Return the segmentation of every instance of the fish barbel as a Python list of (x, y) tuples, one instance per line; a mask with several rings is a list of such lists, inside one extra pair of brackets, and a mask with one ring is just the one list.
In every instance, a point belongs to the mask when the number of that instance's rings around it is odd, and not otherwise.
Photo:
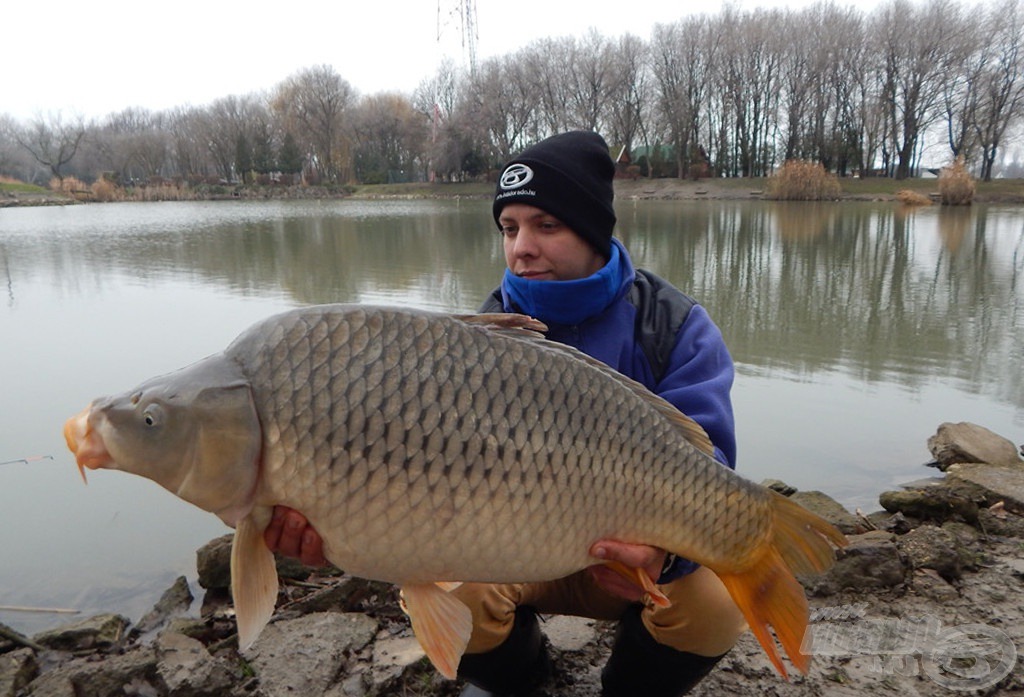
[(712, 444), (697, 424), (632, 380), (574, 349), (542, 338), (543, 324), (518, 314), (453, 315), (362, 305), (323, 305), (292, 310), (256, 323), (221, 352), (117, 396), (98, 399), (65, 424), (64, 434), (84, 477), (86, 468), (119, 469), (146, 477), (234, 526), (232, 585), (241, 648), (249, 647), (273, 613), (278, 588), (274, 559), (261, 537), (276, 504), (299, 510), (323, 537), (325, 558), (350, 574), (399, 584), (415, 634), (437, 669), (452, 678), (472, 631), (469, 609), (447, 591), (460, 582), (528, 582), (561, 578), (598, 562), (587, 554), (593, 543), (605, 538), (659, 547), (705, 565), (720, 577), (776, 668), (786, 674), (769, 626), (795, 666), (806, 673), (811, 658), (798, 652), (809, 617), (805, 594), (793, 574), (824, 571), (845, 539), (835, 528), (786, 498), (741, 477), (709, 456)]

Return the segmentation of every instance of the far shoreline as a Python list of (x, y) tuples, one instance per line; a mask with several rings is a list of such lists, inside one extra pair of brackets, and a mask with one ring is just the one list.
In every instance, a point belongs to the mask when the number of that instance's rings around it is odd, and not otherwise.
[[(197, 189), (164, 186), (158, 191), (138, 190), (123, 201), (309, 199), (405, 200), (414, 199), (489, 199), (493, 194), (493, 182), (443, 183), (418, 183), (334, 186), (293, 186), (227, 185)], [(653, 200), (766, 200), (763, 192), (767, 178), (690, 179), (616, 179), (615, 188), (617, 202)], [(938, 180), (921, 178), (902, 180), (883, 178), (841, 178), (839, 201), (899, 202), (898, 192), (915, 191), (938, 205)], [(96, 202), (87, 191), (65, 196), (39, 187), (22, 186), (15, 188), (0, 183), (0, 208), (30, 206), (71, 205)], [(1024, 205), (1024, 179), (1001, 179), (988, 182), (976, 182), (975, 204)]]

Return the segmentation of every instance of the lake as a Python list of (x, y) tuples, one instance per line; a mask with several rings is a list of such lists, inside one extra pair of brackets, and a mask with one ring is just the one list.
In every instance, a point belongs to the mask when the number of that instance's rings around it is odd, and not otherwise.
[[(331, 302), (381, 303), (463, 312), (473, 310), (498, 281), (504, 264), (488, 201), (270, 201), (119, 204), (0, 210), (0, 463), (0, 606), (67, 608), (86, 614), (114, 611), (137, 621), (179, 574), (195, 582), (195, 549), (229, 530), (213, 516), (183, 503), (148, 480), (108, 471), (91, 472), (84, 487), (61, 435), (62, 422), (97, 396), (120, 391), (220, 350), (252, 322), (297, 305)], [(619, 233), (639, 264), (667, 278), (702, 302), (722, 329), (738, 367), (734, 396), (739, 450), (738, 470), (756, 482), (771, 476), (803, 489), (823, 489), (851, 509), (876, 510), (879, 492), (937, 472), (921, 465), (930, 458), (925, 442), (944, 421), (975, 421), (1019, 443), (1024, 441), (1024, 208), (1005, 206), (904, 209), (890, 203), (624, 202), (618, 203)], [(0, 610), (0, 621), (28, 634), (70, 620), (75, 616)]]

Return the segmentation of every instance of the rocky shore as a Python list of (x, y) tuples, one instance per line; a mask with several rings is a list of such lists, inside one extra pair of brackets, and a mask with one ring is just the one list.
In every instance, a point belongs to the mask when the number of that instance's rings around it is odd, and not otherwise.
[[(833, 569), (819, 577), (803, 579), (812, 607), (812, 621), (803, 646), (815, 658), (809, 674), (780, 679), (751, 635), (747, 634), (693, 694), (787, 696), (885, 694), (928, 697), (966, 691), (981, 695), (1024, 693), (1024, 667), (1016, 656), (1024, 647), (1024, 467), (1014, 443), (973, 424), (943, 424), (927, 443), (942, 474), (881, 495), (879, 512), (849, 511), (823, 493), (796, 491), (777, 481), (765, 483), (832, 521), (850, 538)], [(117, 615), (101, 615), (29, 637), (0, 624), (0, 697), (163, 697), (324, 695), (328, 697), (456, 696), (462, 685), (441, 678), (424, 658), (401, 612), (394, 587), (350, 577), (335, 569), (310, 569), (279, 559), (282, 588), (275, 617), (250, 651), (239, 654), (227, 588), (230, 536), (212, 541), (197, 554), (201, 586), (206, 590), (197, 616), (186, 579), (180, 578), (148, 615), (135, 622)], [(554, 656), (555, 673), (539, 695), (597, 697), (600, 693), (599, 671), (608, 654), (613, 627), (607, 623), (553, 616), (543, 623)]]

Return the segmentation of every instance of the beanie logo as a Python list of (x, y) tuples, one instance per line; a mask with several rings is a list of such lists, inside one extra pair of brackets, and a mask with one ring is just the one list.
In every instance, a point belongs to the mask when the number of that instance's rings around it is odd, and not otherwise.
[(500, 178), (500, 187), (505, 190), (520, 188), (532, 180), (534, 176), (533, 170), (528, 165), (516, 163), (511, 165), (505, 169)]

